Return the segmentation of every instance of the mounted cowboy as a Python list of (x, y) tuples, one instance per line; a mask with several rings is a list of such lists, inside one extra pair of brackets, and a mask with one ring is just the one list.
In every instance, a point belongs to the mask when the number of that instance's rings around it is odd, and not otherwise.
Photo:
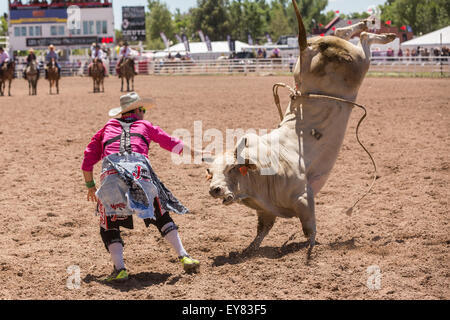
[(58, 62), (58, 55), (54, 49), (55, 49), (53, 45), (51, 45), (47, 48), (49, 48), (49, 51), (47, 51), (45, 60), (47, 65), (47, 66), (45, 69), (45, 78), (48, 79), (48, 68), (50, 65), (53, 58), (58, 69), (58, 74), (60, 77), (61, 69), (61, 68)]
[(3, 96), (5, 92), (6, 88), (6, 84), (8, 81), (8, 96), (11, 96), (11, 83), (12, 81), (15, 77), (15, 62), (12, 58), (11, 60), (9, 55), (1, 46), (0, 49), (0, 96)]
[(29, 51), (29, 53), (26, 60), (27, 62), (27, 63), (23, 71), (23, 78), (26, 79), (26, 72), (32, 61), (34, 61), (36, 62), (37, 74), (38, 80), (39, 78), (40, 72), (39, 65), (37, 62), (37, 58), (34, 52), (34, 50), (32, 47)]
[(91, 69), (93, 64), (96, 60), (101, 61), (103, 67), (104, 75), (106, 78), (108, 76), (108, 72), (105, 63), (106, 55), (101, 48), (99, 44), (96, 44), (94, 50), (92, 51), (91, 58), (92, 60), (88, 67), (89, 76), (91, 76)]
[(137, 75), (137, 73), (135, 70), (135, 62), (133, 57), (132, 52), (128, 45), (128, 42), (124, 42), (123, 47), (120, 48), (119, 53), (119, 58), (120, 58), (116, 66), (116, 72), (119, 77), (121, 77), (120, 68), (121, 64), (125, 61), (125, 59), (129, 58), (131, 59), (131, 63), (134, 71), (134, 74)]
[(10, 57), (7, 51), (4, 50), (3, 47), (0, 47), (0, 76), (1, 76), (3, 72), (3, 68), (5, 63), (9, 63), (10, 61)]

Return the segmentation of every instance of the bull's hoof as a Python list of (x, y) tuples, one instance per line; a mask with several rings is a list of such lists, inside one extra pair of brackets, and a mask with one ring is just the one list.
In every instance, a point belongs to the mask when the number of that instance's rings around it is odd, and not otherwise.
[(245, 256), (250, 256), (255, 254), (259, 248), (259, 247), (255, 245), (252, 243), (246, 248), (242, 251), (242, 255)]

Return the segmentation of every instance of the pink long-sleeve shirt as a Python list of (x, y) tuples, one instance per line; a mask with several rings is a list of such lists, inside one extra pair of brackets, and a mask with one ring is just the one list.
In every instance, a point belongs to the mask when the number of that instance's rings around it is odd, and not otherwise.
[[(121, 135), (122, 128), (119, 122), (115, 119), (112, 119), (107, 122), (105, 126), (101, 129), (92, 137), (91, 141), (86, 148), (84, 152), (84, 158), (81, 169), (85, 171), (92, 171), (95, 164), (106, 156), (120, 151), (120, 139), (103, 147), (105, 142), (106, 142), (110, 139)], [(182, 140), (170, 136), (159, 127), (152, 125), (148, 120), (138, 120), (131, 125), (130, 133), (139, 133), (145, 137), (149, 144), (153, 141), (157, 143), (166, 150), (180, 154), (183, 150), (183, 144)], [(146, 143), (139, 136), (131, 136), (132, 151), (145, 155), (148, 159), (148, 153), (149, 149)]]

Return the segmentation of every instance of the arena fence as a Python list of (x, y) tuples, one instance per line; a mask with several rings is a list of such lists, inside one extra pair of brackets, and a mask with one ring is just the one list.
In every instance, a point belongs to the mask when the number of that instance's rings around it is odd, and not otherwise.
[(369, 72), (385, 74), (393, 73), (418, 74), (432, 74), (446, 76), (450, 75), (450, 56), (416, 56), (412, 57), (372, 57)]
[[(212, 60), (188, 60), (166, 61), (168, 60), (151, 61), (137, 57), (136, 64), (139, 74), (150, 75), (191, 75), (214, 74), (253, 74), (257, 75), (270, 74), (287, 74), (293, 71), (294, 66), (289, 63), (289, 59), (234, 59)], [(373, 57), (371, 60), (371, 66), (369, 72), (380, 74), (398, 73), (417, 74), (429, 74), (450, 76), (450, 57), (420, 57)], [(85, 59), (74, 62), (61, 62), (61, 69), (62, 76), (88, 76), (87, 72), (89, 61)], [(116, 75), (115, 70), (115, 66), (118, 60), (112, 60), (107, 63), (110, 75)], [(16, 74), (20, 79), (25, 65), (23, 61), (17, 63)], [(41, 74), (44, 74), (44, 66), (41, 61)]]

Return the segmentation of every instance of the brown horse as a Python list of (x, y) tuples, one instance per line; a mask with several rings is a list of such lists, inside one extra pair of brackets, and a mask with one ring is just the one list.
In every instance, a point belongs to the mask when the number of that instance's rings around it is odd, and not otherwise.
[(129, 92), (130, 90), (130, 80), (131, 78), (132, 85), (132, 89), (131, 91), (134, 91), (134, 76), (135, 76), (133, 64), (133, 60), (130, 58), (126, 58), (120, 65), (119, 70), (120, 68), (120, 73), (119, 77), (122, 79), (121, 86), (121, 90), (123, 93), (124, 79), (125, 78), (127, 82), (127, 92)]
[(32, 60), (29, 65), (26, 69), (25, 73), (26, 75), (26, 80), (28, 80), (29, 88), (29, 95), (37, 95), (37, 85), (39, 77), (39, 72), (37, 66), (37, 62), (34, 60)]
[(15, 68), (15, 62), (13, 61), (8, 62), (10, 63), (4, 63), (4, 64), (0, 71), (0, 96), (4, 96), (4, 94), (6, 87), (6, 83), (8, 80), (8, 96), (12, 96), (10, 92), (12, 79), (14, 78)]
[(100, 59), (96, 58), (95, 58), (92, 65), (89, 73), (93, 80), (93, 93), (100, 92), (100, 86), (102, 89), (101, 93), (102, 92), (104, 92), (104, 82), (105, 72), (102, 61)]
[(55, 86), (56, 88), (57, 94), (59, 94), (59, 82), (60, 76), (58, 72), (58, 70), (55, 59), (52, 58), (48, 66), (47, 67), (47, 78), (49, 82), (49, 91), (51, 95), (52, 93), (52, 87)]

